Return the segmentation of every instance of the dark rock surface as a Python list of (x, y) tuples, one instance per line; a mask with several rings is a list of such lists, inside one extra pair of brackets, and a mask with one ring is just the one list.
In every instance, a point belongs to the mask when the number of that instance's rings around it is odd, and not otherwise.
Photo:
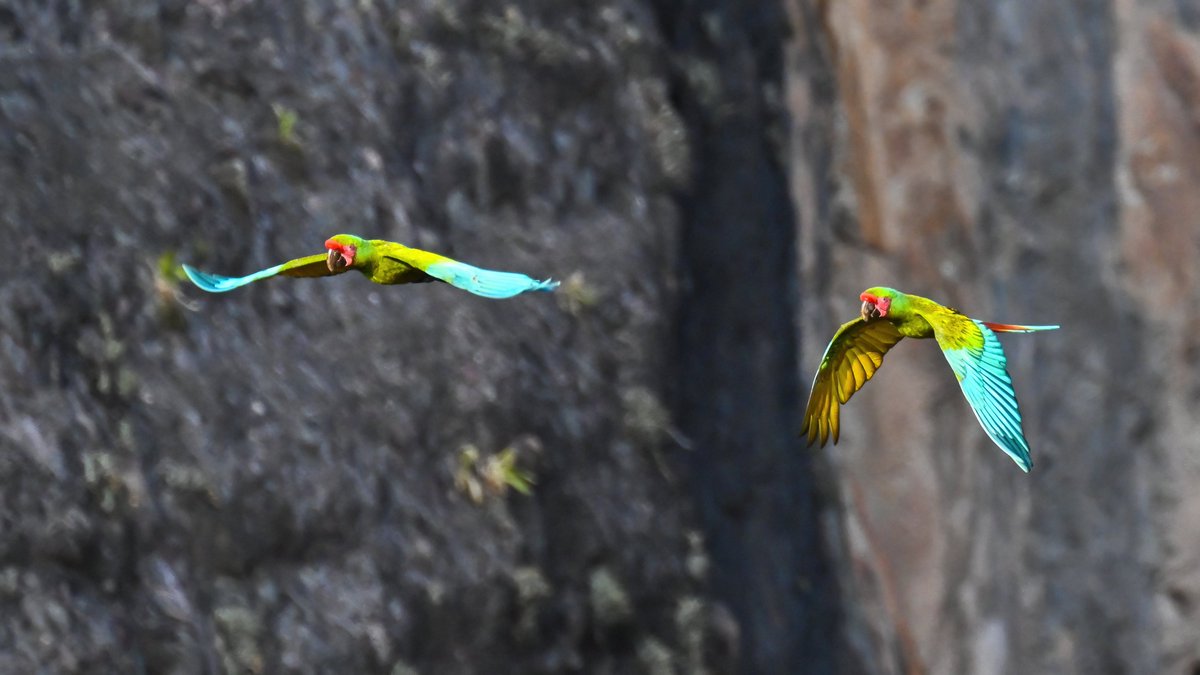
[[(1200, 3), (1088, 0), (725, 1), (234, 0), (0, 0), (0, 229), (8, 248), (0, 304), (0, 673), (982, 673), (1197, 672), (1200, 656), (1200, 434), (1196, 426), (1200, 235)], [(794, 436), (813, 368), (835, 327), (856, 313), (858, 292), (880, 282), (931, 296), (986, 320), (1064, 324), (1060, 333), (1004, 337), (1035, 460), (1025, 476), (983, 436), (933, 344), (903, 343), (846, 412), (839, 447), (806, 454)], [(218, 273), (244, 273), (319, 250), (325, 236), (343, 231), (404, 241), (482, 265), (563, 279), (561, 292), (492, 303), (441, 285), (383, 289), (358, 278), (266, 281), (223, 296), (204, 295), (177, 276), (181, 260)], [(511, 487), (513, 470), (537, 481), (528, 497)]]
[(803, 326), (827, 328), (803, 332), (805, 363), (815, 365), (834, 326), (854, 316), (861, 288), (882, 283), (937, 298), (983, 320), (1063, 324), (1061, 332), (1003, 337), (1033, 452), (1034, 472), (1024, 475), (982, 434), (934, 345), (900, 343), (877, 378), (844, 410), (842, 443), (826, 453), (840, 498), (829, 510), (837, 524), (848, 634), (868, 672), (1003, 673), (1195, 673), (1200, 666), (1200, 522), (1197, 518), (1200, 436), (1196, 421), (1197, 214), (1200, 54), (1195, 2), (1157, 3), (1056, 0), (1030, 3), (939, 0), (890, 3), (853, 0), (842, 2), (790, 2), (797, 43), (789, 65), (793, 191), (800, 216)]
[(678, 100), (693, 133), (694, 186), (681, 202), (682, 228), (680, 339), (680, 424), (697, 448), (689, 462), (701, 525), (709, 537), (714, 560), (712, 583), (716, 595), (727, 600), (741, 621), (746, 672), (773, 673), (831, 672), (838, 652), (836, 588), (818, 525), (812, 459), (797, 436), (804, 400), (798, 373), (796, 226), (788, 190), (780, 92), (787, 19), (780, 4), (764, 2), (663, 2), (664, 29), (680, 57)]
[[(0, 510), (0, 670), (7, 672), (265, 672), (727, 672), (736, 658), (737, 622), (707, 592), (705, 543), (691, 514), (662, 368), (673, 361), (678, 229), (674, 192), (685, 183), (688, 158), (683, 122), (670, 103), (666, 54), (652, 12), (636, 3), (466, 2), (303, 2), (3, 3), (0, 60), (0, 226), (12, 255), (2, 289)], [(265, 282), (225, 296), (205, 296), (177, 278), (171, 260), (239, 274), (318, 250), (326, 235), (354, 231), (442, 251), (478, 264), (564, 278), (563, 292), (491, 303), (445, 287), (379, 288), (360, 278)], [(496, 456), (508, 447), (538, 484), (529, 498), (496, 484)]]

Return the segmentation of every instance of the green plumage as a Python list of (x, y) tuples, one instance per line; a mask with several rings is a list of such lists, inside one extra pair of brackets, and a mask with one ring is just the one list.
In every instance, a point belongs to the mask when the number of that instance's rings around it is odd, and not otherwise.
[(874, 287), (862, 292), (861, 316), (840, 328), (827, 348), (813, 383), (801, 433), (811, 444), (819, 440), (822, 446), (831, 435), (835, 444), (839, 437), (839, 408), (872, 377), (880, 366), (887, 351), (903, 337), (936, 339), (973, 411), (987, 434), (1027, 472), (1032, 466), (1028, 448), (1021, 426), (1022, 419), (1006, 366), (1006, 358), (994, 332), (1030, 332), (1059, 328), (1055, 326), (1022, 326), (978, 321), (931, 300), (884, 287)]
[(327, 254), (302, 257), (243, 277), (226, 277), (197, 270), (187, 265), (183, 266), (185, 273), (200, 288), (209, 292), (225, 292), (258, 280), (278, 275), (293, 277), (317, 277), (338, 275), (352, 269), (360, 272), (374, 283), (389, 285), (441, 281), (483, 297), (506, 298), (528, 291), (551, 291), (559, 285), (551, 280), (539, 281), (523, 274), (488, 270), (469, 265), (438, 254), (383, 240), (368, 240), (352, 235), (341, 234), (326, 240)]

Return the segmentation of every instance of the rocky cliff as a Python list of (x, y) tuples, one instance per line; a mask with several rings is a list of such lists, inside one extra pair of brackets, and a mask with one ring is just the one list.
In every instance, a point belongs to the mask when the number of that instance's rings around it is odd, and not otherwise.
[[(683, 120), (672, 106), (656, 16), (638, 5), (453, 2), (305, 2), (282, 5), (236, 2), (4, 3), (0, 78), (0, 222), (12, 256), (3, 287), (0, 595), (5, 614), (0, 671), (27, 672), (653, 672), (731, 668), (737, 657), (738, 623), (707, 591), (708, 557), (677, 463), (682, 438), (671, 419), (663, 367), (672, 361), (679, 222), (673, 191), (684, 186), (688, 166)], [(491, 303), (445, 287), (379, 288), (360, 278), (265, 282), (225, 296), (205, 296), (177, 276), (179, 260), (222, 273), (243, 273), (321, 249), (325, 237), (341, 230), (404, 241), (483, 265), (564, 279), (562, 293)], [(522, 473), (536, 481), (528, 497), (512, 487)]]
[(982, 435), (933, 345), (901, 343), (875, 381), (849, 406), (841, 446), (824, 454), (839, 498), (829, 509), (840, 543), (849, 632), (870, 672), (1002, 673), (1195, 672), (1200, 666), (1197, 495), (1196, 356), (1197, 158), (1200, 51), (1196, 3), (1078, 2), (851, 2), (790, 3), (796, 38), (788, 70), (793, 190), (800, 219), (805, 363), (817, 361), (830, 327), (852, 315), (859, 287), (882, 283), (935, 297), (979, 317), (1002, 321), (1063, 324), (1061, 332), (1004, 338), (1036, 463), (1032, 474), (1023, 475)]
[[(0, 672), (255, 673), (868, 673), (1195, 672), (1200, 666), (1200, 449), (1191, 411), (1198, 398), (1196, 181), (1200, 179), (1200, 4), (1124, 0), (966, 1), (471, 0), (56, 2), (0, 1), (0, 229), (10, 250), (0, 301)], [(1004, 337), (1035, 460), (1026, 476), (984, 437), (932, 343), (902, 343), (846, 412), (839, 446), (805, 453), (794, 435), (812, 371), (834, 327), (857, 312), (857, 292), (878, 283), (922, 293), (989, 320), (1064, 324), (1059, 333)], [(204, 295), (178, 276), (180, 260), (220, 273), (244, 273), (312, 252), (341, 230), (403, 241), (482, 265), (563, 279), (561, 292), (492, 303), (440, 285), (383, 289), (356, 278), (266, 281), (223, 296)]]

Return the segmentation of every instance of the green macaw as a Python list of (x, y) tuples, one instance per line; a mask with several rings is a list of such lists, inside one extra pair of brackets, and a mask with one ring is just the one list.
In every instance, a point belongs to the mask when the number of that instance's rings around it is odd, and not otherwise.
[(873, 287), (861, 293), (861, 316), (841, 326), (828, 346), (816, 374), (805, 413), (801, 435), (807, 435), (808, 446), (818, 439), (823, 447), (831, 434), (836, 445), (839, 435), (839, 408), (874, 375), (887, 351), (904, 337), (935, 339), (941, 348), (969, 404), (987, 435), (1027, 473), (1032, 467), (1029, 448), (1022, 430), (1022, 420), (1001, 344), (993, 331), (1021, 333), (1058, 329), (1058, 325), (1034, 326), (1002, 324), (976, 320), (931, 300), (884, 287)]
[(200, 271), (186, 264), (181, 267), (195, 285), (208, 292), (225, 292), (258, 280), (278, 275), (290, 277), (321, 277), (337, 275), (353, 269), (361, 272), (375, 283), (387, 285), (441, 281), (486, 298), (508, 298), (527, 291), (553, 291), (560, 283), (552, 280), (539, 281), (523, 274), (488, 270), (462, 263), (438, 254), (383, 240), (367, 240), (353, 235), (339, 234), (325, 241), (326, 253), (299, 258), (243, 277), (231, 278)]

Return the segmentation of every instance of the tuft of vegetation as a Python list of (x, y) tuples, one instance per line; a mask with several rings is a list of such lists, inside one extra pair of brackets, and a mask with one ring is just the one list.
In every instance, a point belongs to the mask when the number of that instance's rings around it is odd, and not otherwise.
[(161, 253), (157, 260), (157, 279), (171, 286), (176, 286), (187, 278), (186, 275), (178, 261), (175, 250), (168, 250)]
[(587, 281), (581, 272), (575, 270), (561, 284), (556, 295), (560, 306), (573, 316), (578, 317), (588, 309), (596, 305), (600, 299), (600, 292)]
[(280, 143), (290, 148), (299, 149), (301, 145), (296, 132), (296, 126), (298, 122), (298, 114), (296, 110), (279, 103), (273, 103), (271, 106), (276, 118), (277, 126), (277, 137)]
[(474, 444), (466, 444), (459, 450), (458, 465), (455, 475), (455, 485), (458, 490), (467, 495), (475, 504), (482, 504), (487, 497), (503, 496), (511, 489), (527, 496), (531, 495), (535, 481), (531, 472), (518, 466), (519, 452), (513, 447), (508, 447), (498, 453), (484, 456)]
[(598, 567), (591, 572), (589, 579), (589, 602), (595, 622), (599, 628), (607, 630), (628, 624), (633, 618), (633, 606), (628, 593), (619, 579), (608, 567)]
[(160, 254), (152, 268), (154, 293), (160, 318), (165, 325), (175, 328), (182, 328), (184, 321), (180, 308), (195, 311), (199, 306), (193, 301), (187, 300), (182, 290), (182, 286), (187, 277), (178, 261), (174, 250), (167, 250)]

